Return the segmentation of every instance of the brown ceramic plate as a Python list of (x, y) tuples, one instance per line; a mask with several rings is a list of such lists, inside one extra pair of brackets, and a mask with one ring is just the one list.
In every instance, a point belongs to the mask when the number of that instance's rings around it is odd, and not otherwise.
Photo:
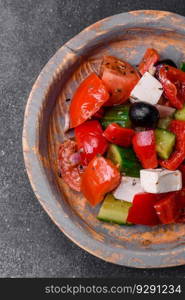
[(23, 147), (25, 162), (30, 181), (38, 200), (55, 223), (72, 241), (90, 253), (109, 262), (132, 267), (143, 268), (175, 266), (185, 264), (185, 225), (171, 225), (150, 227), (140, 226), (122, 226), (101, 222), (96, 219), (98, 208), (90, 207), (80, 193), (73, 192), (58, 176), (57, 163), (57, 153), (58, 147), (65, 137), (63, 130), (64, 121), (63, 117), (69, 104), (66, 99), (71, 98), (75, 89), (79, 84), (92, 70), (98, 71), (101, 59), (103, 54), (114, 55), (130, 62), (134, 65), (138, 64), (146, 48), (153, 47), (157, 49), (163, 58), (172, 58), (177, 64), (185, 59), (185, 18), (169, 12), (159, 11), (132, 11), (107, 18), (92, 25), (84, 30), (60, 48), (43, 69), (33, 87), (29, 97), (25, 113), (23, 136)]

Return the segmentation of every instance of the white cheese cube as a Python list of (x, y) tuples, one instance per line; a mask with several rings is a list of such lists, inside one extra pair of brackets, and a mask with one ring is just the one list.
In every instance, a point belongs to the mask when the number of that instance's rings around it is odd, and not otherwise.
[(182, 178), (180, 170), (172, 171), (165, 169), (144, 169), (140, 171), (140, 175), (141, 185), (145, 192), (157, 194), (159, 193), (163, 193), (180, 190), (182, 187)]
[(132, 202), (135, 195), (136, 194), (143, 193), (144, 191), (141, 186), (140, 181), (140, 179), (138, 178), (129, 177), (123, 176), (120, 184), (113, 192), (113, 194), (116, 199)]
[(131, 92), (130, 96), (131, 102), (136, 102), (143, 101), (153, 105), (156, 105), (158, 102), (163, 92), (163, 89), (161, 83), (154, 77), (148, 72), (145, 72), (144, 74)]

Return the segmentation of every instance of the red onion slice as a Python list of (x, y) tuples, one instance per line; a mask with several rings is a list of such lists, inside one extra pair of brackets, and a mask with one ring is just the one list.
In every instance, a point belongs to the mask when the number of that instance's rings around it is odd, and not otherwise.
[(69, 159), (71, 163), (72, 166), (75, 166), (79, 164), (81, 159), (80, 157), (80, 153), (78, 152), (76, 152), (72, 154)]
[(69, 113), (65, 113), (64, 118), (64, 133), (66, 133), (70, 128), (70, 122)]
[(155, 105), (159, 112), (161, 118), (167, 117), (173, 115), (176, 110), (175, 108), (169, 107), (164, 105), (160, 105), (158, 104), (156, 105)]

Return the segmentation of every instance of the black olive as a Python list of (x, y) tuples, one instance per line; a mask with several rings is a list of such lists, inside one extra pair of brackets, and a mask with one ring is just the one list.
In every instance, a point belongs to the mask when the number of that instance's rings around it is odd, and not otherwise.
[(129, 111), (129, 116), (131, 121), (134, 126), (139, 127), (144, 127), (149, 129), (156, 128), (159, 118), (159, 113), (158, 109), (154, 106), (145, 102), (138, 102), (133, 104), (132, 104)]
[(159, 61), (154, 65), (156, 66), (163, 65), (167, 65), (177, 68), (177, 65), (170, 59), (165, 59), (160, 61)]

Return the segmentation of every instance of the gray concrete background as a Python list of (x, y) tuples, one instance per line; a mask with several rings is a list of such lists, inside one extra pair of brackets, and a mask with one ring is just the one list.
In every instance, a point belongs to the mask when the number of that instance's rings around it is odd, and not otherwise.
[(24, 166), (22, 155), (21, 140), (23, 119), (23, 115), (28, 95), (33, 84), (41, 69), (60, 46), (85, 27), (100, 19), (114, 14), (137, 9), (154, 9), (174, 11), (185, 16), (185, 0), (179, 0), (125, 0), (121, 1), (113, 0), (37, 0), (0, 0), (0, 277), (111, 277), (134, 278), (165, 278), (185, 277), (185, 266), (167, 269), (140, 270), (123, 267), (107, 263), (90, 255), (67, 239), (52, 222), (40, 206), (33, 193), (28, 180)]

